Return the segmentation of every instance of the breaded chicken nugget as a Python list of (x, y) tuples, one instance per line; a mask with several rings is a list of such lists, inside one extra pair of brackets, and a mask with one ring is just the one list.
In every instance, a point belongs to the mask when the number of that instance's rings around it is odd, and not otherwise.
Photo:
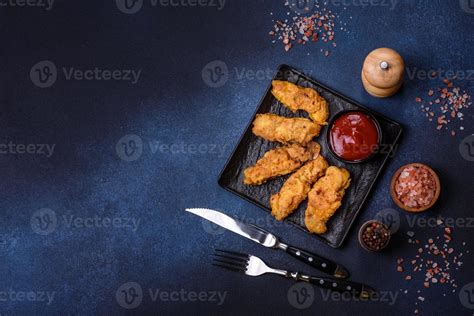
[(305, 118), (288, 118), (272, 114), (258, 114), (253, 123), (253, 128), (252, 130), (255, 135), (270, 141), (276, 141), (284, 144), (293, 143), (298, 143), (304, 145), (311, 141), (314, 137), (319, 135), (321, 127), (317, 124), (310, 120)]
[(340, 206), (346, 190), (349, 186), (351, 181), (349, 172), (345, 169), (332, 166), (327, 169), (325, 176), (319, 179), (309, 193), (308, 198), (308, 204), (305, 216), (305, 222), (306, 226), (311, 233), (322, 234), (327, 231), (326, 222), (333, 216), (335, 212)]
[(249, 185), (259, 185), (274, 177), (285, 175), (290, 173), (301, 167), (304, 163), (317, 157), (320, 151), (320, 145), (315, 142), (310, 142), (306, 147), (298, 144), (294, 144), (277, 148), (266, 152), (263, 157), (258, 160), (255, 165), (244, 170), (244, 184)]
[(303, 110), (307, 112), (313, 121), (320, 125), (326, 125), (329, 114), (328, 102), (323, 98), (313, 89), (298, 86), (290, 82), (275, 80), (272, 83), (272, 93), (275, 97), (278, 100), (286, 107), (292, 111)]
[(272, 215), (278, 220), (282, 220), (288, 216), (296, 210), (302, 201), (306, 199), (311, 187), (325, 172), (328, 167), (328, 163), (322, 156), (318, 156), (317, 158), (307, 163), (288, 178), (282, 187), (279, 193), (273, 195), (270, 200), (270, 203), (272, 211)]

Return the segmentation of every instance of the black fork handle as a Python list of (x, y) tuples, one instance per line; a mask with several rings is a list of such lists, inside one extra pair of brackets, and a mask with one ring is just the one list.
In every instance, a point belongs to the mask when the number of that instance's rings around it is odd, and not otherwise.
[(366, 285), (359, 283), (338, 279), (323, 278), (319, 277), (309, 276), (302, 274), (298, 272), (288, 272), (286, 276), (295, 280), (307, 282), (312, 284), (326, 289), (340, 292), (345, 293), (349, 293), (354, 296), (357, 296), (363, 298), (369, 298), (371, 294), (376, 291)]

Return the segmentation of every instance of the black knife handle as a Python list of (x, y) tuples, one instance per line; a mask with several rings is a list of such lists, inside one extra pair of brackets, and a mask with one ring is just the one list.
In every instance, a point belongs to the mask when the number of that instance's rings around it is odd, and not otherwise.
[(287, 245), (286, 249), (285, 249), (287, 253), (300, 260), (323, 272), (335, 277), (340, 278), (347, 278), (349, 275), (348, 271), (340, 265), (332, 261), (305, 250), (291, 246), (292, 245)]
[(366, 285), (358, 283), (337, 279), (324, 278), (304, 275), (297, 272), (288, 272), (286, 277), (290, 277), (296, 280), (301, 281), (308, 282), (312, 284), (326, 289), (345, 293), (349, 293), (354, 296), (368, 298), (371, 294), (375, 292), (373, 289)]

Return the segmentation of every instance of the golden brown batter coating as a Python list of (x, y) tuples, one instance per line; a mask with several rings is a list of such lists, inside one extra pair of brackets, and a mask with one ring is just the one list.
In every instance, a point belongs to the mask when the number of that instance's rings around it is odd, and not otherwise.
[(329, 114), (328, 102), (323, 98), (313, 89), (298, 86), (290, 82), (275, 80), (272, 83), (272, 93), (275, 97), (278, 100), (286, 107), (292, 111), (303, 110), (307, 112), (313, 121), (320, 125), (326, 125)]
[(288, 216), (296, 210), (302, 201), (306, 199), (311, 187), (325, 172), (328, 167), (328, 163), (322, 156), (318, 156), (317, 158), (307, 163), (288, 178), (282, 187), (279, 193), (273, 195), (270, 200), (270, 203), (272, 211), (272, 215), (278, 220), (282, 220)]
[(319, 125), (308, 119), (304, 118), (288, 118), (272, 114), (258, 114), (253, 123), (253, 128), (252, 130), (255, 135), (263, 138), (269, 141), (276, 141), (284, 144), (295, 143), (305, 145), (309, 142), (316, 136), (318, 136), (321, 128)]
[(310, 142), (306, 147), (298, 144), (294, 144), (277, 148), (266, 152), (263, 157), (258, 160), (255, 165), (244, 170), (244, 184), (249, 185), (259, 185), (274, 177), (285, 175), (290, 173), (301, 167), (304, 163), (317, 157), (320, 151), (320, 145), (315, 142)]
[(326, 222), (333, 216), (335, 212), (340, 206), (346, 190), (349, 186), (351, 181), (349, 172), (345, 169), (332, 166), (327, 169), (325, 176), (319, 179), (309, 193), (308, 198), (308, 204), (305, 216), (305, 222), (306, 226), (311, 233), (322, 234), (327, 231)]

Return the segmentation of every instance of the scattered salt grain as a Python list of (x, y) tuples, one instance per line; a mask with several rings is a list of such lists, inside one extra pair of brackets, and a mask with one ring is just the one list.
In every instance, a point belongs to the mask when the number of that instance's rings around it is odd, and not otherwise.
[[(457, 285), (450, 271), (460, 269), (463, 264), (460, 260), (463, 254), (457, 252), (453, 246), (448, 246), (453, 237), (453, 228), (441, 226), (444, 223), (439, 218), (437, 222), (440, 232), (434, 236), (426, 238), (425, 242), (421, 243), (418, 239), (416, 243), (420, 245), (413, 249), (413, 257), (407, 260), (403, 258), (398, 258), (396, 267), (398, 272), (400, 272), (403, 279), (412, 283), (411, 287), (419, 285), (417, 302), (414, 302), (415, 306), (420, 302), (425, 302), (425, 297), (421, 291), (429, 291), (433, 288), (444, 287), (442, 288), (451, 287), (453, 293), (456, 292)], [(413, 237), (414, 232), (407, 232), (407, 235)], [(408, 237), (408, 243), (412, 244), (412, 239)], [(408, 293), (407, 288), (402, 293)], [(464, 247), (466, 242), (461, 242)], [(466, 249), (465, 253), (469, 253)]]
[[(313, 9), (303, 13), (296, 13), (288, 11), (286, 15), (291, 16), (288, 20), (273, 20), (274, 23), (273, 30), (268, 34), (284, 44), (284, 51), (289, 51), (296, 44), (305, 45), (308, 43), (314, 43), (319, 42), (321, 45), (330, 44), (334, 49), (337, 45), (335, 41), (337, 24), (346, 25), (338, 14), (327, 8), (327, 3), (317, 4)], [(330, 51), (321, 49), (324, 56), (330, 56)], [(284, 6), (289, 7), (295, 4), (291, 4), (287, 0)], [(346, 27), (341, 27), (341, 31), (347, 31)]]
[[(431, 122), (433, 116), (434, 118), (436, 112), (438, 112), (437, 118), (435, 120), (437, 124), (436, 129), (439, 130), (449, 130), (448, 126), (453, 123), (453, 120), (457, 119), (461, 121), (464, 115), (461, 110), (469, 108), (472, 104), (470, 95), (465, 91), (461, 91), (461, 87), (454, 87), (454, 83), (446, 78), (443, 82), (445, 86), (438, 87), (435, 89), (431, 89), (427, 92), (428, 97), (425, 101), (422, 97), (415, 97), (415, 102), (422, 103), (420, 109)], [(450, 133), (453, 137), (457, 134), (455, 130), (451, 129)], [(463, 131), (464, 127), (460, 125), (459, 130)], [(432, 107), (433, 104), (438, 104), (437, 108)]]

